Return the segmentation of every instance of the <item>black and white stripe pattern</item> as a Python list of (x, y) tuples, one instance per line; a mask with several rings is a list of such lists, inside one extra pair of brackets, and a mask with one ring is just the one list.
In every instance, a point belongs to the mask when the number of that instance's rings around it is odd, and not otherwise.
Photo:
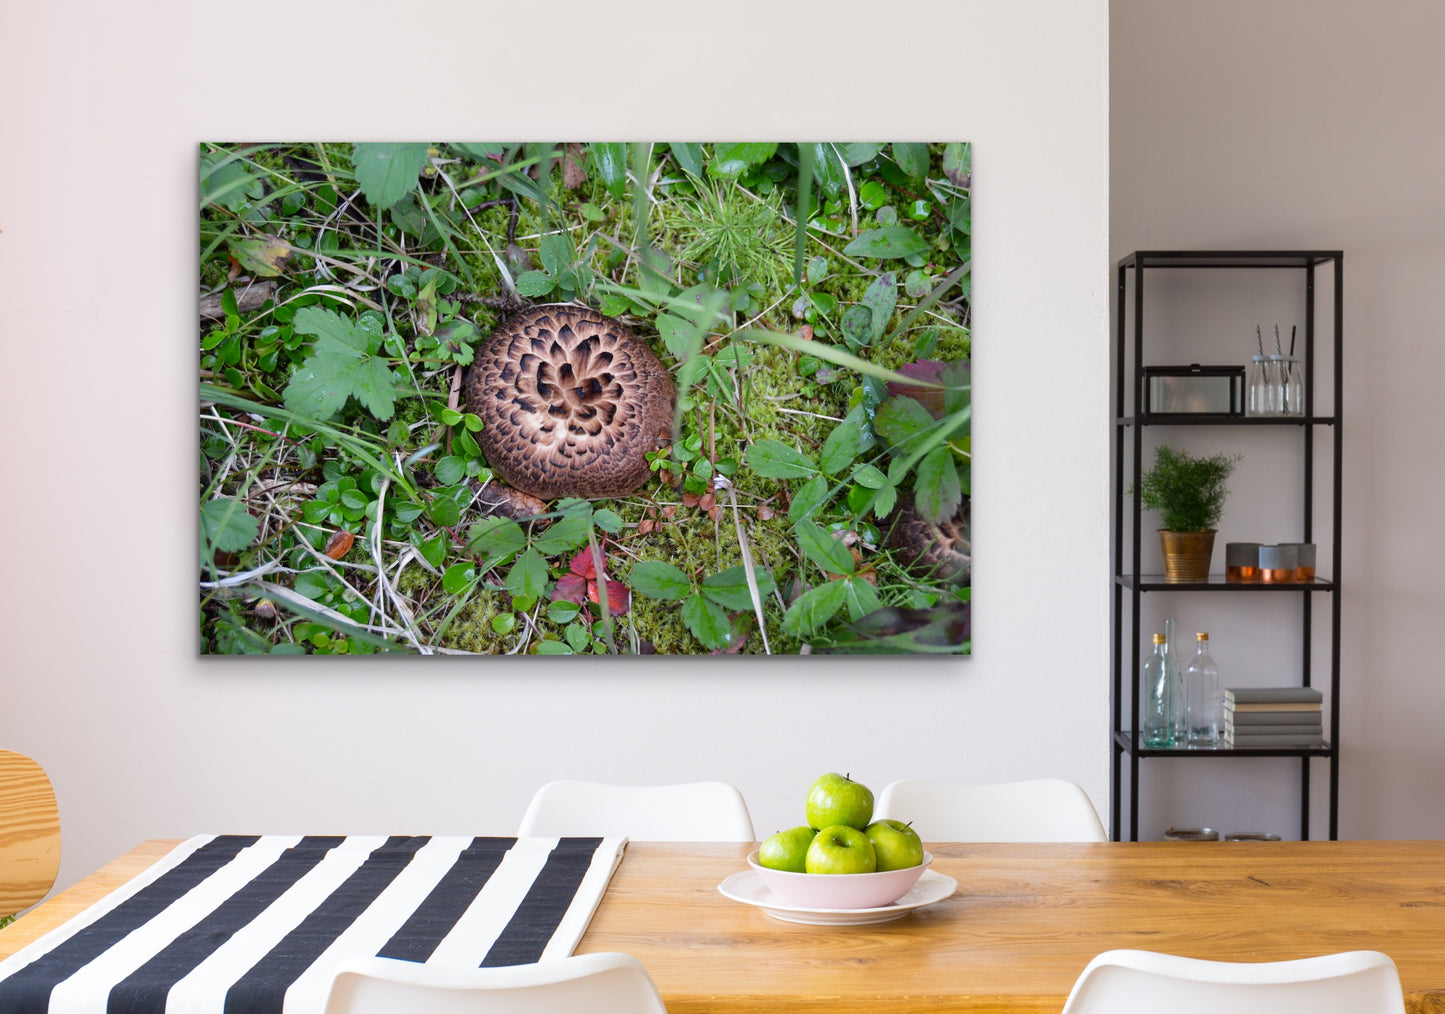
[(353, 956), (376, 955), (464, 967), (522, 964), (570, 954), (578, 944), (620, 858), (626, 839), (366, 836), (220, 836), (193, 837), (133, 881), (0, 964), (0, 1010), (7, 1014), (320, 1014), (337, 964)]

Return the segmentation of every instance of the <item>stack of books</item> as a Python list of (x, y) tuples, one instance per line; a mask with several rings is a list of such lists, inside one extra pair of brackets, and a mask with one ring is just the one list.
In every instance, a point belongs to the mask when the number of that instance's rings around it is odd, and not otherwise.
[(1318, 689), (1299, 687), (1265, 687), (1261, 688), (1227, 688), (1224, 693), (1224, 744), (1233, 748), (1261, 747), (1266, 748), (1324, 746), (1322, 719), (1322, 694)]

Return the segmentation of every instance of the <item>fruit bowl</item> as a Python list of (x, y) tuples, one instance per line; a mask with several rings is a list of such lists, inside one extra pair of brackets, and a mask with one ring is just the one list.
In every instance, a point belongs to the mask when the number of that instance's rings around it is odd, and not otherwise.
[(912, 888), (932, 861), (933, 855), (925, 850), (922, 862), (916, 866), (892, 871), (852, 874), (813, 874), (782, 871), (761, 866), (757, 861), (759, 850), (753, 850), (746, 859), (778, 901), (801, 908), (841, 910), (878, 908), (895, 902)]

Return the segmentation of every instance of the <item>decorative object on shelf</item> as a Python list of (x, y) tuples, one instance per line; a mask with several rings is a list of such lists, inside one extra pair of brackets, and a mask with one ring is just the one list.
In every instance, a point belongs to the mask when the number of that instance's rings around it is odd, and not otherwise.
[(1156, 420), (1179, 416), (1188, 417), (1235, 417), (1244, 415), (1244, 368), (1240, 366), (1204, 366), (1193, 364), (1186, 366), (1144, 366), (1144, 415)]
[(1322, 719), (1322, 693), (1318, 689), (1294, 686), (1284, 687), (1226, 688), (1223, 695), (1224, 717), (1224, 745), (1235, 749), (1246, 748), (1310, 747), (1325, 746)]
[(1155, 632), (1152, 636), (1153, 652), (1145, 662), (1141, 676), (1147, 697), (1141, 719), (1143, 742), (1147, 748), (1172, 748), (1175, 744), (1173, 721), (1173, 703), (1168, 669), (1165, 657), (1165, 634)]
[(1186, 713), (1186, 698), (1184, 690), (1183, 675), (1178, 648), (1177, 619), (1170, 618), (1164, 620), (1165, 646), (1165, 664), (1171, 696), (1170, 707), (1170, 717), (1173, 743), (1176, 747), (1185, 745), (1187, 736)]
[(1247, 415), (1258, 417), (1300, 416), (1304, 414), (1303, 391), (1303, 370), (1300, 358), (1295, 355), (1297, 328), (1292, 326), (1289, 353), (1284, 352), (1278, 324), (1274, 329), (1276, 352), (1272, 354), (1266, 353), (1261, 328), (1257, 324), (1256, 331), (1258, 354), (1251, 357), (1247, 400)]
[(1185, 670), (1184, 677), (1187, 699), (1188, 746), (1192, 748), (1214, 748), (1220, 744), (1220, 699), (1217, 668), (1208, 651), (1209, 634), (1200, 631), (1196, 636), (1197, 645), (1195, 655)]
[(1296, 576), (1298, 555), (1294, 545), (1266, 545), (1259, 548), (1259, 562), (1260, 582), (1265, 583), (1294, 583)]
[(1287, 545), (1292, 546), (1296, 552), (1296, 561), (1295, 582), (1313, 582), (1316, 578), (1316, 563), (1317, 553), (1315, 543), (1292, 543)]
[(1260, 580), (1259, 569), (1259, 551), (1262, 544), (1250, 542), (1231, 542), (1226, 544), (1226, 582), (1255, 583)]
[(1139, 488), (1142, 506), (1159, 514), (1163, 527), (1159, 529), (1166, 583), (1207, 581), (1215, 534), (1228, 492), (1226, 481), (1240, 457), (1221, 453), (1210, 457), (1200, 457), (1162, 445), (1156, 449), (1156, 465), (1142, 476)]
[(1165, 831), (1165, 841), (1183, 841), (1187, 842), (1210, 841), (1219, 841), (1220, 833), (1215, 829), (1204, 827), (1170, 827)]
[(1239, 832), (1229, 832), (1224, 835), (1222, 840), (1226, 842), (1265, 841), (1281, 841), (1281, 835), (1259, 831), (1241, 831)]

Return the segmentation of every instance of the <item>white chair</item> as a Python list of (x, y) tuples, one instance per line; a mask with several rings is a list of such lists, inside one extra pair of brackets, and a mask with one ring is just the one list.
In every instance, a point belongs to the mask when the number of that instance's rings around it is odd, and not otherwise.
[(1001, 842), (1108, 842), (1108, 836), (1089, 798), (1079, 786), (1067, 780), (1046, 778), (1007, 783), (969, 785), (920, 780), (900, 780), (885, 786), (879, 797), (875, 817), (911, 822), (927, 841)]
[(558, 1014), (583, 1010), (592, 1014), (667, 1014), (659, 993), (643, 965), (630, 955), (619, 953), (593, 953), (522, 965), (487, 968), (446, 967), (386, 958), (359, 958), (342, 963), (334, 979), (324, 1014)]
[(1115, 1014), (1122, 1011), (1161, 1010), (1176, 1014), (1300, 1014), (1403, 1014), (1405, 1008), (1397, 968), (1387, 955), (1372, 951), (1353, 951), (1295, 960), (1256, 963), (1214, 961), (1136, 950), (1110, 950), (1095, 957), (1078, 977), (1064, 1008), (1064, 1014)]
[(628, 786), (567, 780), (547, 782), (536, 793), (521, 821), (518, 836), (624, 836), (633, 840), (746, 842), (756, 841), (750, 814), (741, 793), (734, 786), (716, 781), (650, 786)]

